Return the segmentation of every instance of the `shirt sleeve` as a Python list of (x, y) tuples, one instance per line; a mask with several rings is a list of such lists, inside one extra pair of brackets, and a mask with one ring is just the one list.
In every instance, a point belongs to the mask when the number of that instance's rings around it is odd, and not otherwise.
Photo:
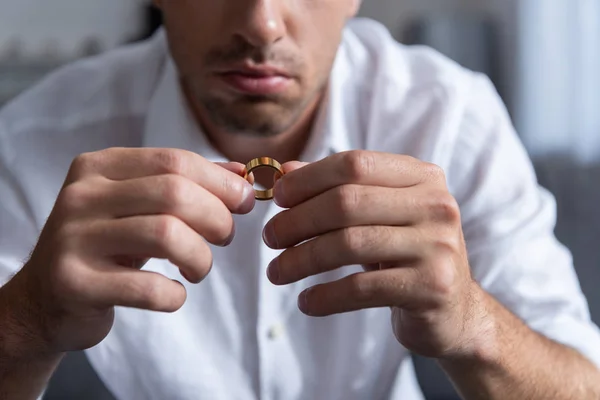
[(10, 143), (7, 139), (7, 134), (0, 119), (0, 286), (4, 285), (22, 266), (31, 252), (38, 236), (36, 224), (26, 198), (18, 183), (18, 177), (11, 168), (12, 159), (19, 156), (11, 151)]
[(574, 348), (600, 367), (600, 331), (591, 320), (587, 302), (579, 284), (570, 253), (555, 237), (556, 205), (553, 196), (539, 185), (531, 162), (512, 125), (508, 114), (493, 86), (486, 78), (477, 75), (470, 90), (464, 118), (447, 173), (450, 188), (460, 204), (470, 262), (474, 277), (485, 289), (534, 330), (555, 341)]

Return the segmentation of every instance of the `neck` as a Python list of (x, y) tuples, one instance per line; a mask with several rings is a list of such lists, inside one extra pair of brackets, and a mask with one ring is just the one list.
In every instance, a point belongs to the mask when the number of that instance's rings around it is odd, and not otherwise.
[(207, 118), (202, 118), (202, 114), (197, 103), (188, 96), (198, 122), (213, 146), (218, 151), (229, 160), (245, 164), (255, 158), (267, 156), (275, 159), (281, 163), (298, 160), (302, 153), (310, 137), (317, 112), (322, 100), (323, 96), (319, 96), (311, 104), (304, 113), (292, 127), (285, 131), (273, 136), (267, 137), (239, 134), (227, 132), (211, 124)]

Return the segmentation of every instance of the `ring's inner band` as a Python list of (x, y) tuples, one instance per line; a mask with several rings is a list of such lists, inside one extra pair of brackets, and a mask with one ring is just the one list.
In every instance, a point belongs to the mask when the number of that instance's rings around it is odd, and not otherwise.
[[(283, 175), (283, 170), (281, 164), (275, 160), (269, 157), (263, 157), (252, 160), (246, 166), (245, 179), (247, 180), (250, 174), (255, 170), (261, 168), (269, 168), (277, 172), (281, 175)], [(262, 201), (269, 200), (273, 199), (274, 195), (273, 188), (265, 190), (259, 190), (255, 189), (255, 198)]]

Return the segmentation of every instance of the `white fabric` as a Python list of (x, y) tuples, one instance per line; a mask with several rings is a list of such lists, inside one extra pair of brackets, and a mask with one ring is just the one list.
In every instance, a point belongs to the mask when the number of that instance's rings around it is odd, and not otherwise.
[[(302, 160), (311, 161), (348, 149), (369, 149), (409, 155), (440, 165), (447, 173), (449, 186), (461, 205), (472, 270), (483, 286), (535, 329), (577, 349), (600, 365), (600, 334), (591, 321), (568, 252), (554, 239), (555, 205), (551, 196), (537, 185), (533, 170), (497, 94), (486, 78), (465, 70), (426, 48), (408, 48), (397, 44), (379, 24), (359, 19), (348, 24), (332, 76), (330, 95)], [(278, 254), (261, 243), (261, 227), (279, 210), (274, 204), (262, 203), (249, 215), (235, 218), (238, 237), (228, 249), (214, 248), (214, 269), (200, 286), (187, 285), (188, 301), (180, 312), (168, 315), (118, 308), (113, 331), (103, 343), (87, 352), (92, 364), (112, 393), (122, 400), (205, 399), (421, 399), (408, 352), (392, 337), (389, 310), (371, 310), (321, 319), (308, 318), (297, 311), (296, 296), (309, 285), (342, 277), (356, 266), (281, 288), (271, 285), (264, 274), (267, 264)], [(72, 159), (79, 153), (116, 146), (172, 147), (190, 149), (214, 161), (223, 160), (198, 130), (181, 95), (175, 68), (169, 56), (162, 32), (151, 41), (66, 67), (0, 112), (0, 276), (6, 278), (20, 268), (49, 212)], [(155, 259), (146, 268), (180, 280), (176, 267)]]

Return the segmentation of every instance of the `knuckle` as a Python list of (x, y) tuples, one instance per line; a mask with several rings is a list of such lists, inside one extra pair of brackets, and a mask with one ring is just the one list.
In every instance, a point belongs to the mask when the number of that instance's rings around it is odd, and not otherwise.
[(450, 259), (457, 253), (458, 241), (451, 236), (449, 233), (439, 232), (436, 238), (433, 243), (433, 253), (439, 260), (437, 261), (442, 261)]
[(77, 287), (79, 282), (77, 272), (71, 259), (71, 257), (61, 254), (60, 256), (56, 257), (52, 275), (55, 289), (65, 292), (70, 291), (73, 287)]
[(359, 192), (359, 187), (354, 185), (344, 185), (336, 188), (336, 195), (337, 199), (338, 209), (341, 215), (345, 215), (352, 214), (359, 210), (361, 206), (361, 196)]
[(86, 293), (86, 289), (88, 284), (86, 275), (80, 267), (80, 263), (73, 254), (62, 254), (58, 256), (54, 265), (53, 272), (50, 276), (50, 286), (56, 296), (60, 298), (77, 299)]
[(160, 198), (163, 203), (167, 211), (178, 209), (189, 201), (191, 197), (191, 187), (186, 179), (178, 175), (166, 175), (158, 181), (158, 190)]
[(348, 228), (341, 231), (342, 239), (343, 246), (345, 247), (346, 251), (350, 252), (354, 255), (363, 245), (362, 240), (363, 240), (362, 236), (356, 229)]
[(72, 181), (78, 180), (83, 176), (93, 171), (97, 162), (97, 153), (87, 152), (89, 153), (83, 153), (74, 158), (71, 164), (68, 174)]
[(180, 151), (172, 149), (160, 149), (154, 156), (154, 161), (157, 165), (159, 170), (166, 174), (183, 175), (186, 170), (186, 158), (183, 151)]
[(371, 229), (363, 227), (352, 227), (342, 230), (342, 239), (344, 246), (348, 252), (352, 255), (357, 255), (361, 253), (363, 249), (375, 243), (371, 233)]
[(163, 215), (158, 217), (157, 216), (151, 235), (155, 242), (155, 245), (159, 247), (164, 248), (168, 247), (172, 244), (177, 243), (177, 239), (180, 231), (180, 221), (175, 217), (167, 215)]
[(365, 275), (360, 273), (349, 276), (348, 281), (352, 297), (356, 300), (361, 303), (369, 303), (373, 301), (375, 296), (375, 289), (369, 280), (365, 279)]
[(446, 182), (446, 176), (444, 170), (438, 165), (432, 163), (424, 162), (422, 166), (425, 176), (427, 181), (440, 182)]
[(351, 151), (343, 154), (343, 162), (345, 173), (352, 181), (360, 181), (366, 177), (370, 176), (375, 171), (375, 158), (373, 154), (367, 151), (361, 150)]
[(91, 206), (94, 202), (96, 194), (95, 188), (97, 184), (89, 184), (82, 181), (78, 181), (65, 186), (61, 191), (57, 200), (57, 208), (62, 211), (68, 213), (82, 211)]
[(43, 284), (56, 299), (81, 299), (86, 297), (86, 290), (89, 286), (89, 277), (87, 273), (86, 264), (83, 260), (86, 255), (81, 252), (86, 232), (80, 225), (70, 223), (47, 226), (42, 232), (38, 242), (27, 263), (42, 268), (37, 270), (43, 280)]
[(453, 196), (446, 192), (440, 191), (442, 192), (436, 192), (427, 197), (431, 200), (428, 206), (431, 218), (435, 221), (455, 223), (459, 223), (461, 220), (461, 215), (459, 206), (456, 200)]
[(57, 205), (59, 209), (66, 211), (83, 209), (88, 202), (88, 190), (80, 183), (74, 183), (65, 187), (61, 192), (57, 201)]
[(430, 290), (434, 293), (443, 298), (447, 297), (452, 293), (457, 277), (456, 272), (451, 261), (448, 257), (438, 256), (436, 260), (433, 261), (433, 267), (429, 283)]
[(64, 257), (68, 257), (73, 253), (77, 252), (77, 248), (82, 248), (84, 243), (89, 235), (87, 231), (80, 226), (82, 224), (70, 223), (65, 223), (59, 222), (58, 224), (51, 226), (49, 230), (43, 229), (38, 245), (42, 245), (48, 249), (51, 249), (51, 254), (56, 255), (55, 263), (59, 265), (69, 265), (68, 261), (72, 260), (67, 258), (66, 262)]

